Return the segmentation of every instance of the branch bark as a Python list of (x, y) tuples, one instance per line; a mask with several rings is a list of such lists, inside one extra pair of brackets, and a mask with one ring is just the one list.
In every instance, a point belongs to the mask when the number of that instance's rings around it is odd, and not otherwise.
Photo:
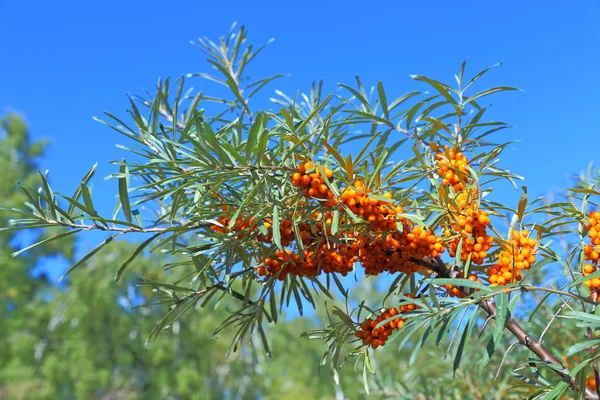
[[(513, 334), (521, 344), (525, 346), (543, 361), (549, 362), (557, 365), (566, 371), (568, 371), (559, 359), (552, 354), (541, 342), (537, 341), (530, 335), (518, 324), (511, 316), (506, 323), (505, 328)], [(456, 274), (454, 274), (448, 269), (443, 261), (439, 258), (422, 260), (411, 257), (410, 261), (434, 271), (439, 278), (456, 278)], [(495, 320), (496, 314), (496, 307), (493, 298), (484, 300), (480, 303), (481, 307), (491, 318)], [(563, 378), (569, 380), (570, 387), (574, 390), (578, 391), (582, 390), (578, 386), (574, 377), (570, 377), (568, 373), (559, 371), (552, 369)], [(599, 400), (599, 394), (587, 387), (584, 390), (586, 400)], [(467, 295), (473, 294), (473, 289), (469, 288), (460, 289)]]

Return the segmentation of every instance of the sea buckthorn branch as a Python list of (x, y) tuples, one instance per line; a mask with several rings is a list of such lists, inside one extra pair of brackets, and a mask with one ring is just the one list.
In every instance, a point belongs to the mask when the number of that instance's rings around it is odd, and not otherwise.
[[(560, 360), (553, 355), (541, 342), (537, 341), (530, 335), (518, 324), (514, 318), (511, 317), (507, 319), (505, 326), (517, 339), (519, 343), (525, 346), (543, 361), (552, 363), (560, 367), (562, 370), (552, 369), (563, 378), (568, 380), (571, 387), (575, 390), (579, 390), (575, 378), (570, 376), (566, 369)], [(441, 259), (437, 258), (436, 260), (410, 260), (413, 262), (426, 267), (433, 271), (441, 278), (455, 278), (455, 271), (450, 271), (445, 265)], [(488, 314), (490, 318), (496, 320), (496, 306), (493, 297), (481, 300), (480, 304), (481, 308)], [(600, 396), (588, 387), (585, 387), (585, 394), (587, 400), (598, 400)], [(468, 296), (474, 292), (472, 288), (462, 287), (461, 290)]]
[[(245, 302), (249, 305), (255, 305), (255, 301), (248, 299), (246, 299), (244, 295), (239, 292), (235, 290), (223, 280), (221, 280), (206, 286), (202, 289), (194, 291), (183, 297), (179, 297), (176, 301), (176, 303), (180, 303), (195, 298), (206, 295), (208, 293), (212, 290), (217, 289), (224, 292), (241, 301)], [(233, 282), (233, 280), (256, 269), (256, 267), (252, 267), (233, 273), (229, 274), (229, 282)]]
[(114, 226), (105, 226), (98, 224), (89, 225), (87, 224), (79, 224), (62, 221), (47, 220), (48, 223), (69, 228), (85, 230), (97, 230), (114, 232), (125, 233), (162, 233), (173, 232), (181, 230), (191, 231), (212, 226), (215, 223), (207, 220), (188, 225), (173, 226), (167, 227), (154, 227), (150, 228), (136, 227), (132, 227), (124, 228), (113, 225)]

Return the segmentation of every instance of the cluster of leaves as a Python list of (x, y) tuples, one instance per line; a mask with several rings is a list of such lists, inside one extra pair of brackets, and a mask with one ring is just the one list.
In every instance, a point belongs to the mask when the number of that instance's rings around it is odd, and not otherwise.
[[(503, 340), (506, 327), (534, 355), (525, 361), (531, 373), (512, 372), (536, 388), (531, 397), (557, 397), (570, 388), (589, 398), (598, 398), (591, 389), (583, 390), (586, 373), (597, 357), (595, 299), (590, 299), (582, 283), (598, 275), (578, 278), (584, 259), (582, 248), (590, 197), (598, 194), (593, 187), (572, 190), (569, 201), (543, 204), (540, 198), (528, 204), (526, 191), (515, 208), (489, 200), (493, 184), (502, 179), (514, 183), (520, 177), (498, 167), (498, 157), (508, 143), (490, 143), (490, 135), (508, 127), (505, 123), (485, 120), (487, 95), (515, 89), (504, 86), (475, 91), (476, 84), (489, 68), (466, 80), (464, 62), (456, 76), (456, 87), (422, 76), (412, 76), (432, 92), (411, 92), (390, 101), (381, 81), (368, 93), (358, 76), (355, 85), (341, 85), (332, 94), (324, 95), (322, 81), (312, 86), (309, 94), (291, 97), (277, 91), (278, 112), (253, 109), (265, 87), (281, 75), (248, 82), (246, 69), (260, 51), (247, 43), (244, 28), (216, 43), (202, 39), (198, 43), (216, 74), (192, 74), (230, 90), (230, 98), (210, 97), (186, 88), (185, 80), (159, 80), (153, 99), (131, 98), (132, 127), (111, 113), (106, 124), (129, 139), (132, 161), (117, 161), (118, 201), (112, 217), (101, 217), (95, 209), (90, 186), (95, 169), (89, 170), (71, 197), (53, 191), (44, 173), (39, 191), (25, 186), (26, 209), (10, 209), (21, 217), (12, 221), (9, 230), (56, 228), (62, 231), (21, 250), (29, 250), (95, 228), (111, 235), (71, 267), (69, 274), (118, 237), (129, 233), (146, 233), (148, 237), (116, 271), (116, 281), (144, 251), (163, 251), (176, 258), (163, 267), (180, 272), (175, 282), (146, 280), (140, 283), (160, 293), (157, 303), (170, 307), (149, 337), (172, 326), (186, 311), (231, 297), (238, 305), (215, 332), (233, 328), (232, 348), (258, 337), (269, 355), (270, 349), (265, 330), (293, 302), (301, 315), (307, 303), (316, 308), (320, 298), (333, 298), (336, 290), (348, 299), (343, 307), (332, 308), (327, 327), (306, 334), (325, 339), (329, 345), (323, 359), (338, 377), (339, 368), (351, 359), (362, 369), (367, 392), (368, 372), (375, 372), (370, 350), (353, 336), (362, 320), (378, 314), (378, 309), (393, 300), (393, 306), (415, 303), (418, 309), (406, 315), (404, 328), (393, 333), (389, 340), (400, 339), (399, 349), (412, 348), (408, 366), (413, 365), (428, 338), (439, 344), (450, 336), (454, 373), (473, 340), (475, 327), (479, 325), (487, 342), (479, 368), (484, 369)], [(287, 251), (305, 254), (299, 225), (309, 225), (313, 235), (320, 228), (319, 245), (345, 245), (368, 229), (368, 223), (341, 201), (333, 207), (299, 192), (291, 182), (299, 164), (310, 161), (334, 172), (324, 183), (338, 200), (357, 178), (376, 196), (389, 191), (393, 204), (404, 208), (398, 230), (415, 225), (442, 234), (447, 224), (457, 223), (462, 195), (439, 180), (436, 154), (445, 146), (469, 156), (466, 171), (453, 170), (473, 201), (495, 221), (490, 227), (494, 248), (479, 265), (462, 254), (463, 241), (470, 235), (443, 239), (444, 244), (458, 240), (452, 267), (440, 257), (411, 259), (420, 272), (397, 273), (383, 301), (374, 304), (369, 295), (354, 303), (348, 298), (352, 283), (331, 272), (322, 277), (287, 274), (284, 279), (256, 273), (274, 253)], [(523, 293), (545, 294), (530, 314), (531, 319), (551, 295), (562, 302), (547, 328), (567, 306), (568, 318), (579, 320), (581, 327), (588, 329), (588, 341), (574, 343), (564, 354), (590, 350), (592, 355), (570, 370), (512, 319), (518, 303), (526, 310)], [(520, 280), (497, 288), (461, 276), (484, 275), (501, 252), (516, 252), (509, 235), (526, 228), (525, 222), (538, 224), (528, 230), (536, 232), (536, 261)], [(559, 290), (542, 278), (543, 285), (534, 286), (548, 263), (564, 264), (566, 281)], [(549, 241), (550, 237), (577, 233), (581, 240), (569, 246), (564, 259)], [(296, 238), (290, 246), (283, 245), (281, 234), (285, 220)], [(509, 215), (506, 232), (494, 224)], [(447, 287), (457, 288), (462, 297), (448, 297)], [(368, 279), (354, 266), (355, 280)], [(402, 296), (406, 289), (417, 295), (415, 300)], [(367, 232), (370, 241), (383, 233)]]

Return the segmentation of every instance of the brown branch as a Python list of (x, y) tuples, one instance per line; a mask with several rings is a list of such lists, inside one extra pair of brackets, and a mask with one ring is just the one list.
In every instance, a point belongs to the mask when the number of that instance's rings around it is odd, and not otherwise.
[[(565, 371), (569, 371), (564, 366), (559, 359), (554, 356), (549, 350), (544, 347), (542, 343), (533, 339), (511, 316), (506, 322), (505, 327), (516, 337), (520, 344), (525, 346), (543, 361), (552, 363), (560, 367)], [(422, 260), (411, 257), (410, 261), (429, 269), (436, 273), (439, 278), (452, 278), (456, 277), (455, 271), (450, 271), (439, 257), (434, 259), (429, 258)], [(494, 320), (496, 316), (496, 306), (493, 298), (484, 299), (480, 304), (481, 308)], [(571, 388), (578, 391), (581, 390), (577, 385), (574, 377), (570, 377), (569, 373), (552, 369), (564, 379), (568, 379)], [(592, 400), (598, 400), (600, 395), (586, 386), (585, 390), (585, 399)], [(470, 288), (460, 288), (468, 296), (475, 291)]]

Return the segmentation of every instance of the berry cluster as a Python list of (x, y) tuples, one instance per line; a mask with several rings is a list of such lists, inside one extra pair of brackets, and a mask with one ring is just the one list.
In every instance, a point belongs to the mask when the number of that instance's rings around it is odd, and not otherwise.
[(455, 217), (449, 216), (451, 223), (451, 229), (447, 228), (444, 233), (446, 237), (452, 238), (448, 243), (449, 255), (455, 258), (459, 244), (462, 239), (461, 260), (465, 262), (470, 258), (472, 263), (477, 264), (482, 264), (487, 257), (490, 248), (493, 241), (493, 237), (489, 236), (486, 229), (490, 224), (490, 220), (488, 215), (485, 211), (479, 210), (478, 205), (475, 203), (466, 205), (466, 209)]
[(323, 272), (328, 273), (338, 273), (345, 277), (352, 270), (358, 257), (346, 254), (341, 254), (339, 246), (331, 246), (324, 243), (319, 246), (315, 245), (311, 246), (303, 251), (303, 260), (298, 254), (292, 253), (289, 249), (276, 251), (274, 258), (266, 258), (263, 264), (257, 268), (257, 274), (260, 276), (277, 276), (277, 279), (284, 280), (289, 275), (302, 277), (306, 276), (315, 277), (319, 275)]
[(514, 230), (511, 235), (512, 237), (510, 248), (505, 249), (499, 254), (497, 264), (494, 264), (488, 268), (488, 280), (491, 286), (503, 286), (507, 284), (522, 280), (521, 271), (529, 269), (536, 261), (535, 254), (537, 241), (529, 237), (529, 233), (526, 229), (521, 232)]
[(452, 186), (455, 192), (457, 193), (464, 189), (466, 181), (469, 175), (468, 170), (468, 160), (462, 152), (457, 152), (453, 149), (450, 149), (448, 145), (444, 146), (444, 151), (436, 153), (435, 157), (438, 165), (438, 174), (442, 179), (442, 185), (447, 186)]
[(455, 257), (457, 253), (459, 244), (462, 242), (460, 259), (465, 263), (469, 258), (473, 264), (482, 264), (487, 257), (493, 238), (487, 234), (486, 228), (491, 224), (487, 213), (479, 209), (479, 193), (477, 189), (465, 188), (469, 182), (468, 165), (468, 160), (462, 152), (458, 152), (446, 145), (443, 150), (435, 155), (439, 168), (438, 173), (442, 180), (441, 185), (446, 186), (452, 186), (456, 195), (447, 206), (449, 211), (448, 222), (444, 223), (445, 228), (444, 234), (448, 239), (447, 245), (451, 257)]
[[(232, 231), (237, 232), (237, 238), (241, 239), (251, 232), (256, 229), (256, 222), (254, 218), (248, 217), (244, 217), (240, 215), (237, 218), (231, 230), (228, 227), (230, 223), (230, 219), (228, 219), (222, 216), (217, 219), (217, 220), (220, 225), (215, 224), (210, 226), (210, 229), (216, 232), (225, 233)], [(227, 206), (223, 206), (223, 211), (227, 212), (228, 208)]]
[[(600, 266), (600, 212), (596, 211), (592, 211), (589, 216), (589, 224), (585, 228), (588, 232), (588, 237), (590, 240), (591, 244), (583, 246), (584, 254), (586, 260), (591, 262), (584, 266), (583, 273), (586, 276), (595, 272)], [(592, 298), (597, 298), (600, 293), (600, 279), (598, 277), (585, 281), (584, 284), (590, 288)]]
[(369, 222), (371, 231), (379, 231), (388, 230), (392, 231), (397, 229), (397, 222), (396, 215), (405, 211), (401, 206), (393, 207), (392, 194), (388, 192), (383, 194), (384, 198), (390, 200), (383, 200), (370, 196), (362, 180), (356, 180), (352, 187), (348, 187), (342, 194), (341, 199), (344, 204), (354, 213), (362, 217), (364, 220)]
[[(328, 242), (325, 237), (331, 233), (332, 215), (331, 211), (323, 213), (314, 213), (311, 218), (316, 222), (298, 224), (298, 233), (304, 247), (302, 257), (288, 250), (276, 252), (274, 257), (265, 259), (264, 263), (257, 270), (258, 276), (277, 276), (279, 280), (284, 280), (288, 274), (295, 276), (317, 276), (321, 273), (339, 273), (344, 276), (353, 270), (354, 264), (358, 258), (359, 245), (350, 237), (351, 243), (342, 242), (338, 243)], [(294, 229), (290, 220), (284, 220), (280, 225), (281, 246), (289, 246), (295, 238)], [(259, 235), (258, 240), (267, 243), (272, 243), (272, 229), (267, 236)], [(340, 224), (344, 225), (345, 219), (340, 217)], [(271, 224), (265, 224), (269, 229)]]
[(364, 268), (367, 275), (376, 275), (387, 271), (391, 273), (400, 272), (411, 274), (419, 270), (424, 268), (410, 261), (410, 256), (421, 259), (427, 256), (432, 257), (436, 257), (442, 254), (445, 250), (441, 243), (442, 239), (435, 236), (431, 230), (418, 226), (411, 227), (410, 222), (404, 220), (403, 225), (403, 230), (401, 233), (397, 231), (381, 237), (370, 243), (367, 242), (359, 252), (361, 263)]
[[(309, 161), (300, 164), (298, 167), (298, 172), (293, 173), (292, 178), (292, 184), (301, 190), (301, 192), (305, 197), (321, 199), (325, 199), (324, 206), (329, 207), (333, 206), (337, 203), (334, 194), (325, 183), (325, 179), (322, 175), (318, 167), (313, 162)], [(326, 178), (331, 181), (334, 172), (328, 168), (322, 168)]]
[(284, 280), (288, 274), (300, 276), (317, 276), (319, 273), (319, 265), (310, 259), (308, 250), (305, 250), (304, 255), (304, 261), (300, 260), (300, 256), (287, 249), (277, 251), (274, 258), (266, 258), (263, 266), (259, 266), (256, 273), (260, 276), (277, 276), (277, 279)]
[[(309, 160), (300, 164), (292, 176), (293, 186), (298, 188), (303, 196), (323, 200), (322, 205), (339, 207), (338, 212), (346, 209), (342, 204), (366, 222), (362, 228), (351, 222), (342, 214), (337, 222), (337, 234), (332, 236), (333, 211), (315, 212), (302, 222), (294, 224), (291, 216), (279, 220), (279, 242), (284, 249), (290, 247), (296, 239), (302, 244), (302, 252), (280, 249), (260, 264), (256, 271), (259, 276), (273, 276), (283, 281), (289, 275), (314, 277), (323, 273), (339, 273), (344, 275), (353, 270), (355, 262), (360, 261), (368, 275), (375, 275), (385, 272), (395, 273), (399, 272), (411, 274), (424, 268), (410, 261), (411, 258), (438, 257), (445, 251), (442, 238), (436, 237), (431, 230), (420, 226), (415, 226), (400, 215), (406, 211), (400, 206), (395, 206), (390, 192), (379, 196), (373, 194), (360, 178), (347, 188), (338, 199), (324, 182), (333, 178), (333, 170), (316, 166)], [(273, 244), (273, 218), (263, 218), (260, 233), (255, 219), (239, 216), (232, 230), (238, 232), (238, 238), (246, 237), (250, 233), (255, 233), (258, 243)], [(230, 230), (214, 224), (211, 229), (221, 233)], [(219, 217), (219, 223), (227, 227), (231, 222), (225, 217)]]
[[(406, 318), (401, 318), (400, 314), (410, 312), (418, 308), (415, 304), (407, 304), (397, 308), (389, 308), (373, 319), (368, 319), (360, 324), (360, 329), (355, 334), (356, 337), (362, 339), (364, 345), (369, 345), (374, 349), (384, 345), (394, 330), (403, 328)], [(377, 327), (381, 322), (397, 316), (399, 317), (392, 319), (379, 327)], [(415, 298), (415, 296), (411, 294), (405, 294), (406, 297)]]

